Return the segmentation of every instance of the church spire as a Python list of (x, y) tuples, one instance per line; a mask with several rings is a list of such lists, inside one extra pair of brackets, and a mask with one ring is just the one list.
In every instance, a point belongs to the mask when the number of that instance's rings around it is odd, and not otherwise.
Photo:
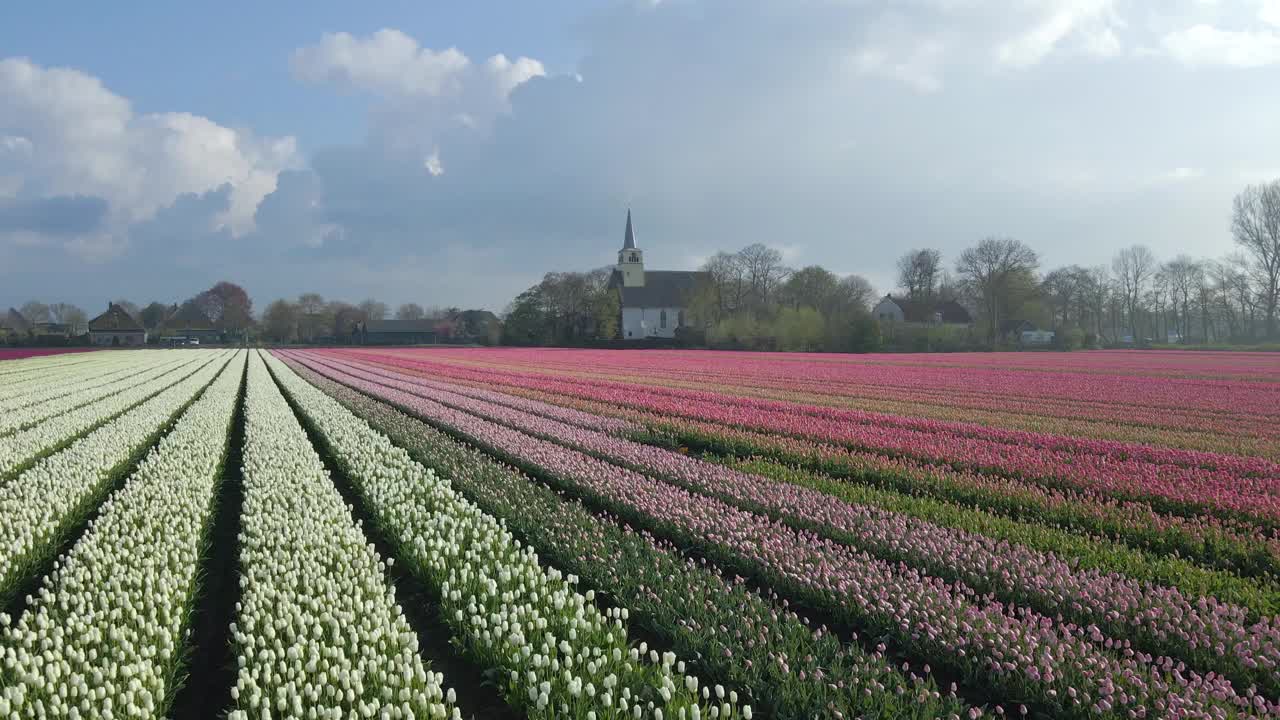
[(636, 249), (630, 209), (628, 207), (627, 215), (624, 241), (623, 250)]

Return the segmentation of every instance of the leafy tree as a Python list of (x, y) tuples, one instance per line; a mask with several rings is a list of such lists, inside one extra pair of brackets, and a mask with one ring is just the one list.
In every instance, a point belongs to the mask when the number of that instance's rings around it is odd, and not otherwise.
[(301, 311), (300, 306), (284, 299), (278, 299), (269, 304), (263, 314), (262, 321), (263, 334), (269, 339), (278, 342), (289, 342), (296, 339)]
[(152, 330), (158, 328), (169, 314), (169, 307), (157, 301), (153, 301), (146, 306), (139, 312), (138, 319), (145, 329)]
[(220, 281), (210, 288), (196, 296), (194, 300), (198, 306), (209, 319), (215, 328), (221, 331), (237, 334), (241, 333), (252, 324), (252, 302), (246, 291), (239, 285), (226, 281)]

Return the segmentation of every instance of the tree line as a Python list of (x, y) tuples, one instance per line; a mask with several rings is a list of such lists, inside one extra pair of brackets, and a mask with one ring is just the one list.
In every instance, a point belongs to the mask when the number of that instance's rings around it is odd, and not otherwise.
[[(280, 298), (271, 303), (256, 317), (252, 300), (242, 287), (230, 281), (222, 281), (181, 303), (152, 302), (142, 305), (124, 298), (110, 301), (135, 319), (157, 342), (166, 331), (177, 331), (196, 326), (216, 331), (227, 342), (266, 341), (280, 343), (351, 343), (356, 325), (371, 321), (391, 319), (425, 321), (439, 337), (491, 344), (498, 342), (500, 322), (489, 311), (425, 306), (412, 302), (401, 304), (393, 310), (388, 304), (371, 298), (355, 303), (326, 298), (316, 293), (304, 293), (293, 299)], [(66, 325), (65, 337), (9, 335), (4, 340), (11, 344), (72, 344), (85, 341), (90, 316), (78, 306), (62, 303), (46, 304), (33, 299), (17, 310), (29, 324), (56, 323)]]
[[(677, 331), (676, 344), (717, 348), (844, 351), (895, 350), (972, 350), (1004, 347), (1017, 342), (1019, 329), (1028, 325), (1054, 332), (1055, 344), (1061, 348), (1163, 344), (1252, 344), (1277, 340), (1277, 315), (1280, 304), (1280, 180), (1246, 187), (1232, 202), (1231, 231), (1238, 250), (1218, 259), (1196, 259), (1184, 254), (1162, 261), (1141, 243), (1118, 251), (1109, 264), (1087, 267), (1073, 264), (1041, 271), (1039, 254), (1025, 242), (1007, 237), (990, 236), (963, 250), (948, 269), (940, 250), (926, 247), (909, 250), (897, 260), (895, 298), (928, 307), (955, 300), (971, 312), (973, 324), (965, 327), (889, 327), (870, 313), (879, 296), (861, 275), (838, 275), (818, 265), (790, 269), (777, 249), (757, 243), (735, 252), (718, 252), (700, 267), (706, 278), (687, 299), (688, 323)], [(610, 344), (619, 342), (619, 294), (609, 286), (612, 267), (589, 272), (553, 272), (515, 298), (507, 308), (502, 339), (507, 344), (534, 345)]]

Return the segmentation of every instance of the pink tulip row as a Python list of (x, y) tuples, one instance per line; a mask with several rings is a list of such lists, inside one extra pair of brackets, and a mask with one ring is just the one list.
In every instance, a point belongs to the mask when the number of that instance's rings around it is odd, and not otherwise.
[(434, 374), (463, 376), (519, 386), (539, 381), (551, 389), (582, 395), (593, 394), (599, 399), (611, 401), (631, 395), (637, 398), (633, 404), (677, 401), (728, 405), (746, 412), (801, 416), (799, 421), (819, 425), (814, 419), (853, 425), (867, 425), (979, 440), (994, 443), (1082, 454), (1104, 455), (1110, 459), (1226, 470), (1243, 475), (1280, 478), (1280, 464), (1262, 459), (1187, 450), (1179, 450), (1113, 441), (1076, 439), (1053, 434), (1001, 429), (970, 423), (941, 421), (766, 399), (728, 396), (719, 393), (678, 388), (638, 386), (628, 383), (530, 373), (517, 370), (474, 370), (436, 363), (428, 359), (414, 359), (391, 355), (360, 353), (375, 361), (426, 370)]
[(804, 378), (762, 379), (725, 373), (649, 371), (637, 376), (634, 370), (593, 367), (586, 369), (563, 369), (560, 374), (646, 384), (683, 383), (729, 395), (760, 396), (800, 403), (814, 402), (813, 397), (824, 398), (823, 405), (855, 407), (868, 401), (905, 406), (907, 412), (945, 419), (963, 418), (965, 411), (977, 410), (1013, 420), (1036, 421), (1050, 426), (1056, 421), (1100, 423), (1137, 429), (1172, 430), (1204, 435), (1280, 438), (1280, 425), (1274, 417), (1239, 412), (1232, 415), (1217, 411), (1151, 406), (1075, 398), (1021, 397), (973, 388), (941, 389), (915, 385), (904, 378), (904, 384), (837, 386), (825, 381)]
[(798, 407), (780, 402), (732, 398), (705, 392), (644, 388), (622, 384), (565, 380), (512, 372), (481, 371), (381, 355), (363, 356), (378, 362), (444, 376), (541, 391), (639, 408), (664, 416), (679, 417), (844, 445), (864, 450), (1032, 480), (1050, 485), (1105, 493), (1125, 498), (1158, 500), (1178, 508), (1206, 509), (1264, 518), (1269, 522), (1280, 520), (1280, 465), (1261, 459), (995, 429), (829, 408)]
[(1131, 638), (1147, 652), (1180, 656), (1203, 670), (1221, 670), (1242, 685), (1256, 684), (1270, 691), (1280, 691), (1280, 620), (1269, 618), (1251, 623), (1245, 610), (1210, 598), (1188, 597), (1174, 588), (1153, 586), (1113, 573), (1075, 569), (1072, 564), (1054, 555), (959, 530), (944, 528), (899, 514), (846, 503), (818, 491), (755, 476), (667, 450), (622, 439), (586, 427), (553, 419), (559, 407), (485, 390), (447, 384), (316, 356), (305, 356), (316, 370), (335, 372), (341, 379), (373, 382), (457, 409), (646, 473), (748, 509), (755, 509), (891, 560), (896, 560), (1029, 606), (1050, 615), (1061, 614), (1081, 625), (1099, 625), (1117, 638)]
[[(712, 374), (741, 380), (789, 381), (799, 378), (821, 383), (839, 394), (845, 388), (869, 385), (981, 393), (999, 397), (1084, 401), (1140, 407), (1220, 412), (1234, 418), (1245, 412), (1277, 418), (1280, 411), (1280, 361), (1271, 353), (1270, 364), (1249, 377), (1214, 376), (1212, 367), (1207, 368), (1209, 377), (1143, 368), (1134, 372), (1115, 372), (1093, 362), (1099, 355), (1075, 355), (1067, 365), (1015, 367), (1017, 355), (993, 355), (987, 364), (955, 363), (953, 359), (974, 356), (942, 356), (930, 363), (916, 360), (924, 356), (887, 356), (892, 362), (877, 361), (876, 356), (845, 356), (845, 361), (832, 361), (831, 356), (736, 353), (679, 353), (649, 352), (642, 354), (584, 350), (495, 349), (461, 354), (431, 351), (433, 358), (493, 363), (512, 368), (550, 367), (558, 372), (581, 368), (621, 370), (647, 376), (660, 373)], [(415, 349), (391, 351), (409, 357), (421, 357), (424, 353)]]
[[(506, 387), (503, 397), (539, 400), (544, 408), (568, 406), (591, 415), (622, 418), (680, 442), (712, 442), (713, 452), (731, 452), (719, 447), (727, 442), (740, 454), (760, 454), (862, 481), (880, 484), (911, 494), (921, 493), (966, 506), (978, 506), (992, 512), (1051, 525), (1074, 528), (1083, 533), (1109, 537), (1162, 554), (1176, 554), (1202, 564), (1248, 576), (1280, 573), (1280, 540), (1273, 531), (1265, 531), (1255, 525), (1203, 514), (1184, 516), (1157, 512), (1149, 504), (1076, 491), (1063, 491), (1008, 477), (986, 474), (809, 441), (680, 418), (668, 418), (649, 412), (595, 401), (574, 399), (544, 392)], [(455, 387), (487, 388), (490, 384), (454, 378)], [(399, 372), (380, 364), (363, 363), (363, 369)], [(428, 377), (409, 371), (402, 371), (422, 381)]]
[(1113, 651), (1096, 646), (1078, 630), (1026, 609), (989, 601), (972, 591), (881, 560), (714, 499), (699, 495), (591, 456), (385, 385), (354, 377), (305, 358), (302, 362), (321, 374), (411, 411), (507, 458), (557, 478), (611, 508), (763, 576), (779, 588), (823, 604), (852, 622), (884, 632), (917, 654), (951, 666), (1005, 694), (1028, 698), (1068, 716), (1150, 714), (1171, 717), (1280, 716), (1280, 707), (1250, 689), (1238, 694), (1222, 676), (1202, 676), (1167, 658), (1157, 659), (1116, 646)]
[(24, 359), (24, 358), (91, 351), (94, 348), (21, 348), (19, 349), (0, 349), (0, 361)]

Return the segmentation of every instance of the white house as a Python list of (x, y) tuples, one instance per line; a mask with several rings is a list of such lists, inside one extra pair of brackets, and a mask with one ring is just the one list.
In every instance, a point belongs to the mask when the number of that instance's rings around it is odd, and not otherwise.
[(623, 340), (639, 340), (649, 338), (674, 338), (677, 329), (688, 324), (687, 309), (689, 300), (700, 282), (709, 279), (707, 273), (691, 271), (656, 271), (644, 269), (643, 251), (636, 246), (631, 214), (628, 209), (623, 247), (618, 253), (618, 261), (609, 284), (619, 291), (621, 314), (620, 332)]

